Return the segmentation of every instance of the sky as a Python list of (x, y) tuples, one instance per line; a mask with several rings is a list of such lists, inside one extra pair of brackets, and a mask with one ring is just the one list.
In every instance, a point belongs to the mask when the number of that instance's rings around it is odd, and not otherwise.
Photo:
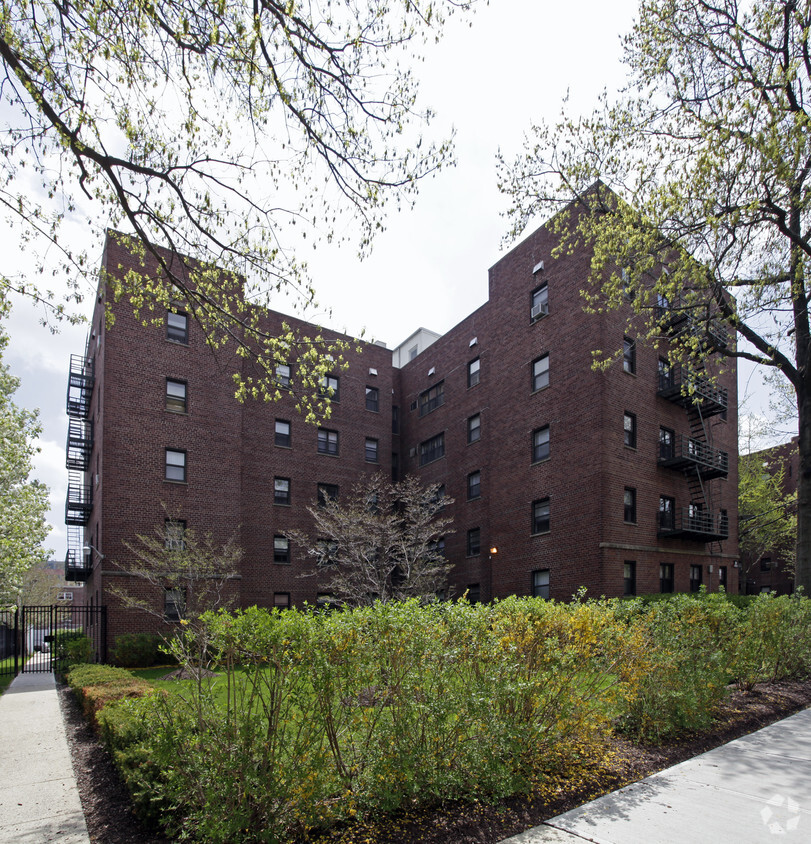
[[(440, 44), (428, 46), (425, 62), (419, 66), (422, 105), (437, 112), (431, 132), (438, 139), (455, 130), (456, 165), (423, 182), (414, 208), (390, 214), (369, 258), (360, 263), (351, 247), (324, 246), (308, 257), (320, 307), (306, 316), (330, 327), (383, 342), (393, 349), (420, 326), (444, 333), (487, 300), (487, 271), (504, 253), (508, 200), (497, 191), (495, 156), (500, 149), (509, 159), (520, 151), (524, 134), (535, 120), (556, 121), (567, 93), (569, 113), (591, 113), (602, 90), (614, 93), (626, 82), (622, 61), (621, 35), (631, 29), (637, 6), (636, 0), (582, 0), (578, 4), (541, 0), (493, 0), (472, 14), (452, 19)], [(34, 475), (51, 488), (50, 534), (47, 545), (59, 559), (65, 554), (64, 500), (67, 482), (65, 443), (68, 422), (65, 409), (69, 355), (83, 353), (88, 328), (64, 326), (56, 336), (37, 324), (38, 314), (28, 302), (17, 302), (7, 326), (11, 341), (4, 360), (22, 381), (16, 403), (40, 410), (43, 429)], [(6, 256), (18, 254), (19, 248), (0, 221), (0, 243)], [(281, 312), (293, 311), (284, 300), (272, 304)], [(91, 295), (82, 310), (89, 317), (94, 300)], [(743, 372), (743, 388), (750, 380), (749, 372)]]

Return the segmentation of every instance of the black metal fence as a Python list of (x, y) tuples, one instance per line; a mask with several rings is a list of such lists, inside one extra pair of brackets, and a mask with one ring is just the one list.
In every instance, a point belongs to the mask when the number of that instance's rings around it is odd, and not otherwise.
[[(73, 654), (81, 654), (82, 661), (105, 662), (107, 657), (106, 648), (106, 606), (23, 606), (16, 608), (0, 609), (0, 675), (16, 675), (21, 672), (46, 672), (63, 670), (65, 658)], [(46, 658), (32, 659), (35, 654), (41, 654)]]

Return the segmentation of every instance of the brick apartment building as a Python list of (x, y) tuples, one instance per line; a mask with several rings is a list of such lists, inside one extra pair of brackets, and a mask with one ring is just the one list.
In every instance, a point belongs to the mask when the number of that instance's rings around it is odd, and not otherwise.
[[(590, 270), (588, 253), (552, 259), (554, 239), (541, 227), (490, 269), (488, 301), (443, 336), (420, 328), (395, 350), (353, 340), (346, 370), (335, 374), (332, 417), (318, 428), (296, 414), (292, 395), (271, 404), (235, 401), (232, 373), (248, 365), (231, 351), (212, 352), (189, 315), (169, 313), (163, 326), (143, 327), (124, 305), (116, 306), (114, 328), (104, 326), (105, 290), (100, 291), (85, 354), (72, 358), (68, 393), (70, 482), (65, 514), (69, 526), (68, 579), (87, 579), (87, 602), (108, 604), (110, 636), (144, 627), (144, 619), (117, 610), (109, 584), (124, 577), (128, 553), (122, 542), (160, 527), (168, 515), (225, 543), (237, 529), (245, 557), (233, 588), (237, 605), (287, 606), (319, 601), (319, 583), (299, 575), (312, 567), (285, 538), (287, 530), (309, 528), (307, 508), (320, 495), (347, 492), (360, 477), (380, 470), (442, 484), (455, 503), (449, 507), (456, 529), (445, 541), (453, 592), (484, 600), (519, 593), (567, 600), (582, 585), (593, 596), (725, 588), (737, 592), (737, 425), (736, 374), (733, 364), (713, 383), (696, 374), (689, 400), (682, 389), (685, 375), (659, 351), (625, 336), (625, 314), (586, 315), (579, 291)], [(103, 268), (116, 273), (132, 259), (116, 241), (108, 239)], [(593, 349), (622, 350), (622, 356), (604, 372), (590, 367)], [(662, 314), (668, 331), (690, 330), (690, 319), (675, 311)], [(306, 323), (269, 311), (262, 317), (270, 330), (284, 321), (307, 331)]]

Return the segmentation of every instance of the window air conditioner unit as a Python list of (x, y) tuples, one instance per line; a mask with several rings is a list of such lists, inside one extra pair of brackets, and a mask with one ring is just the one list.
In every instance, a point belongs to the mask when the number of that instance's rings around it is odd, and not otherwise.
[(536, 319), (543, 315), (548, 314), (548, 303), (541, 303), (536, 305), (531, 308), (531, 318)]

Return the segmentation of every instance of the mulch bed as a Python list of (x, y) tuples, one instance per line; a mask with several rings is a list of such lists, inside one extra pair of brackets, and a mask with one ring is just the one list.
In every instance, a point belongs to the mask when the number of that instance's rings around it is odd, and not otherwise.
[[(720, 711), (714, 728), (706, 733), (686, 735), (663, 746), (636, 745), (614, 737), (599, 767), (585, 760), (576, 783), (562, 781), (551, 784), (543, 794), (524, 795), (493, 803), (451, 803), (333, 832), (321, 840), (349, 844), (372, 841), (376, 844), (492, 844), (599, 796), (758, 729), (811, 705), (811, 679), (757, 686), (749, 693), (735, 691)], [(101, 746), (68, 688), (61, 684), (59, 692), (73, 762), (91, 841), (101, 844), (169, 844), (169, 840), (144, 829), (133, 814), (129, 796), (107, 751)]]

